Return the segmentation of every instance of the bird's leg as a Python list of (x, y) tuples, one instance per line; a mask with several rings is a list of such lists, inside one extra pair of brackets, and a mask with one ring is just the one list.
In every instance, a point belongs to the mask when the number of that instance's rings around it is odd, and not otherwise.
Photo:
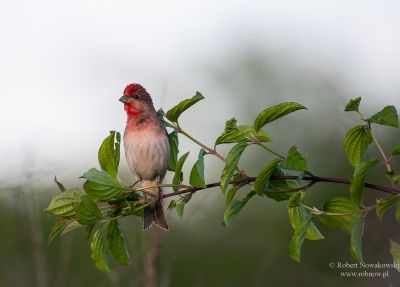
[[(158, 188), (158, 192), (157, 201), (160, 201), (162, 198), (162, 190), (159, 186)], [(157, 175), (156, 180), (157, 185), (158, 185), (162, 182), (160, 182), (160, 177), (158, 176)]]
[(135, 185), (141, 181), (141, 178), (137, 176), (136, 175), (136, 180), (133, 184), (129, 186), (129, 188), (133, 188)]

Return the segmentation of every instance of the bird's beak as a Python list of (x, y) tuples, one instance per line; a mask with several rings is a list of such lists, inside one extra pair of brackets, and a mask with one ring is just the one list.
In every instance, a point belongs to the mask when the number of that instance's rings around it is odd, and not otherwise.
[(127, 96), (123, 96), (118, 100), (123, 103), (128, 103), (129, 102), (129, 98)]

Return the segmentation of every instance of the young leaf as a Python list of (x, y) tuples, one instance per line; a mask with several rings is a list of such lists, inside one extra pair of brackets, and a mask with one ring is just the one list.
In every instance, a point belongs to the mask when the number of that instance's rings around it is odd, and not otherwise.
[(204, 160), (205, 150), (202, 148), (199, 153), (198, 158), (198, 159), (192, 168), (190, 175), (190, 179), (189, 181), (190, 185), (191, 185), (197, 188), (204, 188), (206, 187), (205, 183), (204, 174)]
[(54, 178), (54, 181), (57, 185), (61, 192), (62, 192), (66, 191), (65, 187), (62, 185), (64, 184), (62, 184), (58, 181), (56, 175)]
[(346, 113), (347, 112), (352, 111), (357, 111), (359, 110), (359, 106), (361, 101), (361, 97), (357, 97), (359, 98), (352, 99), (349, 101), (345, 108)]
[(108, 259), (106, 255), (106, 251), (104, 247), (103, 240), (104, 227), (101, 227), (94, 233), (91, 244), (91, 256), (93, 261), (98, 269), (104, 272), (110, 272), (110, 270), (108, 264)]
[(394, 264), (394, 265), (399, 273), (400, 271), (400, 245), (393, 241), (389, 239), (390, 245), (390, 252), (393, 258)]
[(53, 197), (49, 205), (44, 211), (45, 211), (51, 214), (59, 216), (68, 217), (74, 215), (75, 213), (74, 206), (75, 208), (76, 204), (80, 202), (80, 199), (83, 194), (79, 189), (71, 189), (71, 190), (63, 192)]
[(178, 138), (178, 133), (174, 131), (169, 134), (168, 135), (169, 144), (169, 148), (168, 169), (170, 171), (175, 171), (176, 166), (177, 162), (177, 159), (179, 151), (178, 147), (179, 143)]
[(130, 257), (128, 252), (123, 234), (118, 223), (119, 222), (115, 220), (111, 220), (108, 224), (107, 231), (107, 238), (106, 243), (111, 256), (121, 264), (124, 265), (128, 265), (130, 260)]
[[(296, 192), (291, 195), (288, 203), (288, 207), (289, 219), (292, 226), (295, 231), (302, 228), (305, 222), (310, 216), (310, 212), (304, 208), (301, 201), (303, 194), (302, 192)], [(320, 232), (313, 222), (310, 222), (309, 227), (306, 232), (306, 238), (310, 240), (320, 240), (325, 238)]]
[(300, 256), (303, 243), (310, 225), (312, 221), (312, 215), (309, 215), (302, 224), (301, 228), (296, 229), (289, 244), (289, 256), (294, 260), (298, 262), (300, 262)]
[(56, 236), (61, 232), (70, 221), (71, 220), (67, 219), (63, 218), (57, 222), (52, 226), (51, 233), (50, 233), (48, 238), (49, 242), (53, 241)]
[(377, 206), (376, 209), (377, 216), (381, 221), (382, 219), (384, 214), (389, 207), (396, 203), (400, 202), (400, 194), (396, 194), (388, 197), (384, 199), (379, 201)]
[(180, 115), (187, 109), (196, 103), (205, 98), (198, 92), (196, 92), (196, 95), (189, 99), (186, 99), (181, 102), (166, 113), (166, 118), (172, 122), (177, 122)]
[(364, 224), (364, 219), (362, 216), (354, 225), (351, 231), (351, 252), (352, 256), (356, 261), (361, 262), (363, 261), (362, 250), (362, 240)]
[(269, 179), (273, 173), (276, 166), (281, 160), (277, 159), (275, 159), (266, 164), (257, 177), (254, 184), (254, 190), (256, 194), (261, 196), (265, 194), (264, 190), (269, 180)]
[(215, 145), (228, 143), (249, 142), (267, 142), (272, 141), (264, 131), (255, 131), (253, 126), (245, 125), (235, 126), (231, 125), (230, 127), (225, 126), (225, 130), (216, 140)]
[(400, 183), (400, 174), (396, 175), (395, 175), (393, 171), (389, 172), (386, 172), (386, 177), (390, 180), (392, 184), (399, 185)]
[(368, 170), (379, 162), (379, 160), (374, 158), (366, 162), (362, 162), (355, 167), (355, 169), (352, 181), (351, 180), (350, 193), (351, 199), (357, 203), (361, 204), (363, 200), (363, 196), (364, 184), (366, 178), (366, 174)]
[(392, 152), (392, 156), (400, 155), (400, 145), (399, 145), (395, 147)]
[(85, 195), (81, 197), (81, 201), (77, 208), (76, 212), (76, 216), (79, 223), (84, 224), (94, 224), (102, 218), (102, 215), (96, 203), (91, 200), (88, 195)]
[(323, 215), (319, 216), (320, 221), (325, 225), (332, 228), (339, 228), (351, 234), (354, 225), (362, 216), (358, 204), (351, 200), (343, 197), (336, 197), (329, 200), (324, 204), (323, 208), (324, 212), (331, 213), (333, 215)]
[(178, 185), (182, 184), (183, 178), (182, 168), (186, 159), (189, 154), (189, 152), (188, 152), (186, 153), (180, 157), (176, 165), (175, 172), (172, 183), (173, 185), (177, 185), (178, 186), (172, 188), (175, 192), (179, 189)]
[(105, 201), (109, 200), (118, 195), (127, 188), (127, 187), (118, 180), (106, 172), (104, 171), (100, 171), (92, 167), (88, 172), (84, 173), (83, 177), (87, 179), (83, 186), (86, 193), (92, 200), (97, 201)]
[(383, 125), (391, 126), (399, 129), (398, 116), (395, 106), (386, 106), (384, 109), (377, 113), (367, 120), (369, 122), (378, 124)]
[(78, 228), (82, 227), (82, 225), (78, 222), (75, 220), (72, 221), (68, 223), (70, 224), (66, 225), (66, 226), (62, 232), (61, 235), (62, 236), (71, 231)]
[(282, 167), (286, 169), (292, 170), (303, 171), (308, 171), (308, 167), (307, 162), (303, 156), (299, 153), (296, 146), (292, 146), (288, 152), (287, 158), (282, 163)]
[(222, 191), (225, 192), (229, 183), (230, 179), (231, 179), (236, 168), (240, 158), (243, 152), (248, 145), (248, 144), (244, 142), (241, 142), (232, 147), (232, 148), (229, 152), (226, 159), (226, 165), (224, 169), (223, 170), (221, 177), (221, 183), (220, 183)]
[(237, 126), (236, 125), (237, 121), (236, 118), (232, 117), (234, 118), (232, 118), (227, 121), (226, 122), (224, 132), (227, 133), (231, 131), (236, 129)]
[(259, 114), (256, 119), (254, 123), (255, 130), (258, 131), (266, 124), (282, 117), (288, 114), (301, 109), (306, 109), (306, 107), (294, 102), (285, 102), (266, 109)]
[(98, 154), (98, 160), (102, 170), (105, 171), (113, 177), (117, 177), (120, 157), (120, 132), (110, 131), (110, 135), (104, 139), (99, 149)]
[(246, 204), (255, 194), (253, 191), (250, 191), (242, 200), (238, 200), (234, 199), (227, 207), (224, 214), (224, 223), (225, 227), (228, 227), (233, 219), (237, 216)]
[(359, 164), (364, 153), (367, 148), (372, 141), (372, 137), (370, 131), (365, 126), (361, 125), (353, 128), (348, 131), (345, 138), (344, 144), (344, 148), (347, 155), (349, 161), (354, 167)]

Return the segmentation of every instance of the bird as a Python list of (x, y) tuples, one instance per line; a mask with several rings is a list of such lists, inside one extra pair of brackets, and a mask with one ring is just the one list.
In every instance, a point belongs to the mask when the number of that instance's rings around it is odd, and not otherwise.
[(147, 230), (154, 224), (159, 228), (166, 231), (169, 229), (164, 215), (162, 203), (162, 190), (159, 186), (162, 182), (166, 173), (169, 154), (169, 145), (168, 134), (166, 128), (159, 118), (153, 104), (150, 94), (139, 84), (132, 83), (126, 86), (123, 92), (123, 96), (118, 100), (124, 104), (124, 109), (127, 115), (127, 119), (126, 126), (123, 138), (126, 161), (131, 171), (136, 177), (136, 183), (141, 182), (144, 192), (144, 198), (147, 205), (144, 209), (142, 224), (143, 230)]

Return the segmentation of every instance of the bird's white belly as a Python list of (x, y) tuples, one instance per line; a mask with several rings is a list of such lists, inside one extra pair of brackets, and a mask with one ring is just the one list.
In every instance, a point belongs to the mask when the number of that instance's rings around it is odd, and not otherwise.
[(168, 137), (165, 135), (147, 131), (142, 131), (134, 130), (136, 131), (127, 132), (124, 137), (124, 141), (125, 153), (128, 165), (132, 171), (134, 173), (143, 180), (152, 180), (158, 177), (161, 182), (166, 172), (169, 153), (169, 148)]

